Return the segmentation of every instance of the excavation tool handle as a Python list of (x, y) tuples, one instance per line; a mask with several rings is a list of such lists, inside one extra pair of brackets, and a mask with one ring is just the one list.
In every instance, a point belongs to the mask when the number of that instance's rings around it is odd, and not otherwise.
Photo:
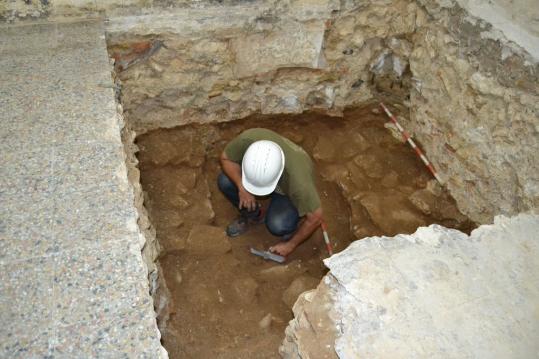
[(283, 263), (286, 259), (285, 257), (272, 253), (268, 251), (260, 251), (253, 248), (250, 248), (250, 252), (255, 255), (259, 256), (267, 260), (271, 260), (279, 263)]
[(408, 132), (400, 125), (396, 118), (384, 104), (380, 103), (381, 107), (393, 123), (397, 128), (401, 134), (404, 140), (409, 143), (409, 144), (413, 149), (417, 155), (422, 161), (438, 182), (443, 186), (443, 181), (441, 177), (440, 177), (432, 164), (423, 153), (415, 143)]
[(324, 220), (321, 221), (321, 226), (325, 243), (326, 245), (327, 250), (330, 256), (334, 255), (333, 254), (332, 246), (331, 245), (327, 231), (327, 226)]

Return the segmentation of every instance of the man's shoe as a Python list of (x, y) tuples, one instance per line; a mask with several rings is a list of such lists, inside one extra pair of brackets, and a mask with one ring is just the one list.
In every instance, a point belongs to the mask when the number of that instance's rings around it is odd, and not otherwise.
[(264, 210), (260, 207), (260, 213), (254, 218), (249, 218), (245, 216), (241, 215), (226, 227), (226, 232), (229, 237), (235, 237), (241, 235), (247, 231), (250, 224), (259, 224), (264, 222), (265, 216)]
[(246, 217), (240, 216), (227, 226), (226, 230), (226, 234), (230, 237), (236, 237), (246, 232), (248, 228), (248, 220)]

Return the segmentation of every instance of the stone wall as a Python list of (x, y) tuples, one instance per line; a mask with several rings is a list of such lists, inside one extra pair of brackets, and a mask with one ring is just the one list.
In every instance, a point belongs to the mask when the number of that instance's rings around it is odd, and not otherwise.
[(163, 0), (3, 0), (0, 4), (0, 21), (15, 22), (34, 20), (38, 20), (63, 21), (67, 19), (78, 19), (86, 17), (107, 16), (115, 16), (139, 14), (156, 10), (162, 11), (171, 6), (180, 7), (185, 7), (197, 3), (189, 0), (177, 0), (173, 1)]
[[(340, 12), (338, 3), (329, 1), (317, 3), (307, 11), (300, 1), (292, 1), (240, 6), (233, 8), (211, 8), (185, 11), (170, 18), (149, 17), (142, 23), (123, 19), (111, 20), (108, 33), (110, 49), (121, 67), (120, 77), (126, 85), (122, 92), (122, 101), (136, 131), (141, 132), (160, 127), (170, 127), (192, 122), (230, 121), (255, 113), (300, 113), (308, 109), (316, 109), (339, 116), (345, 106), (364, 103), (373, 98), (371, 86), (375, 77), (370, 68), (386, 50), (385, 38), (389, 36), (404, 36), (414, 29), (414, 15), (410, 16), (396, 26), (379, 31), (386, 11), (382, 5), (374, 7), (367, 12), (338, 18), (333, 15)], [(146, 61), (127, 67), (137, 56), (137, 47), (147, 47), (149, 54), (152, 46), (159, 47)], [(405, 1), (395, 1), (390, 16), (395, 17), (409, 6)], [(380, 23), (372, 25), (366, 20), (367, 16), (378, 16)], [(364, 31), (363, 36), (356, 36), (358, 31)], [(139, 57), (147, 56), (142, 50)]]
[(138, 161), (136, 155), (138, 148), (134, 142), (136, 137), (135, 133), (130, 127), (130, 125), (123, 122), (123, 107), (118, 103), (118, 115), (124, 124), (121, 134), (126, 158), (125, 158), (128, 180), (134, 195), (134, 205), (138, 213), (137, 224), (141, 233), (142, 242), (142, 258), (147, 270), (150, 294), (153, 298), (153, 302), (159, 328), (162, 332), (167, 323), (170, 312), (169, 308), (170, 300), (170, 294), (164, 278), (162, 269), (157, 259), (161, 250), (161, 246), (156, 237), (156, 231), (149, 219), (146, 207), (144, 205), (144, 193), (140, 181), (140, 172), (138, 168)]
[(137, 133), (161, 127), (170, 127), (193, 122), (229, 121), (256, 113), (298, 113), (312, 109), (339, 116), (345, 107), (385, 99), (401, 117), (403, 123), (422, 144), (464, 213), (477, 222), (488, 222), (498, 213), (511, 214), (539, 207), (539, 164), (534, 153), (538, 151), (538, 65), (532, 47), (507, 40), (498, 28), (470, 14), (453, 2), (449, 2), (397, 0), (360, 2), (308, 1), (291, 0), (275, 2), (266, 1), (222, 7), (192, 8), (172, 11), (164, 15), (153, 14), (110, 18), (108, 25), (108, 40), (120, 77), (125, 85), (122, 91), (122, 101), (130, 122)]
[(444, 9), (431, 6), (428, 10), (433, 19), (417, 30), (413, 37), (414, 47), (410, 57), (410, 65), (414, 79), (411, 94), (410, 121), (405, 123), (423, 145), (430, 158), (446, 180), (448, 188), (465, 214), (482, 223), (488, 222), (497, 214), (513, 214), (539, 207), (539, 161), (536, 154), (539, 149), (539, 89), (538, 74), (539, 67), (532, 57), (511, 44), (489, 39), (487, 35), (491, 30), (488, 25), (478, 20), (474, 23), (462, 22), (467, 13), (457, 7)]

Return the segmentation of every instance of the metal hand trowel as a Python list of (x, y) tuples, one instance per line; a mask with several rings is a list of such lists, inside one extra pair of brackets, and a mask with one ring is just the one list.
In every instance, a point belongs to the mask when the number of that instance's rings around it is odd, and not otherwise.
[(250, 252), (255, 255), (259, 256), (267, 260), (271, 260), (276, 262), (281, 263), (285, 262), (286, 258), (282, 256), (272, 253), (269, 251), (260, 251), (253, 248), (250, 248)]

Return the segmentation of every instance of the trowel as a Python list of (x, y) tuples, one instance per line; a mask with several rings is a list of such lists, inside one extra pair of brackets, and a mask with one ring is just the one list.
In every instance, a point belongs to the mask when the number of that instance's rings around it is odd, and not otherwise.
[(255, 255), (259, 256), (267, 260), (271, 260), (276, 262), (281, 263), (285, 262), (286, 258), (282, 256), (273, 253), (269, 251), (260, 251), (253, 248), (250, 248), (250, 252)]

